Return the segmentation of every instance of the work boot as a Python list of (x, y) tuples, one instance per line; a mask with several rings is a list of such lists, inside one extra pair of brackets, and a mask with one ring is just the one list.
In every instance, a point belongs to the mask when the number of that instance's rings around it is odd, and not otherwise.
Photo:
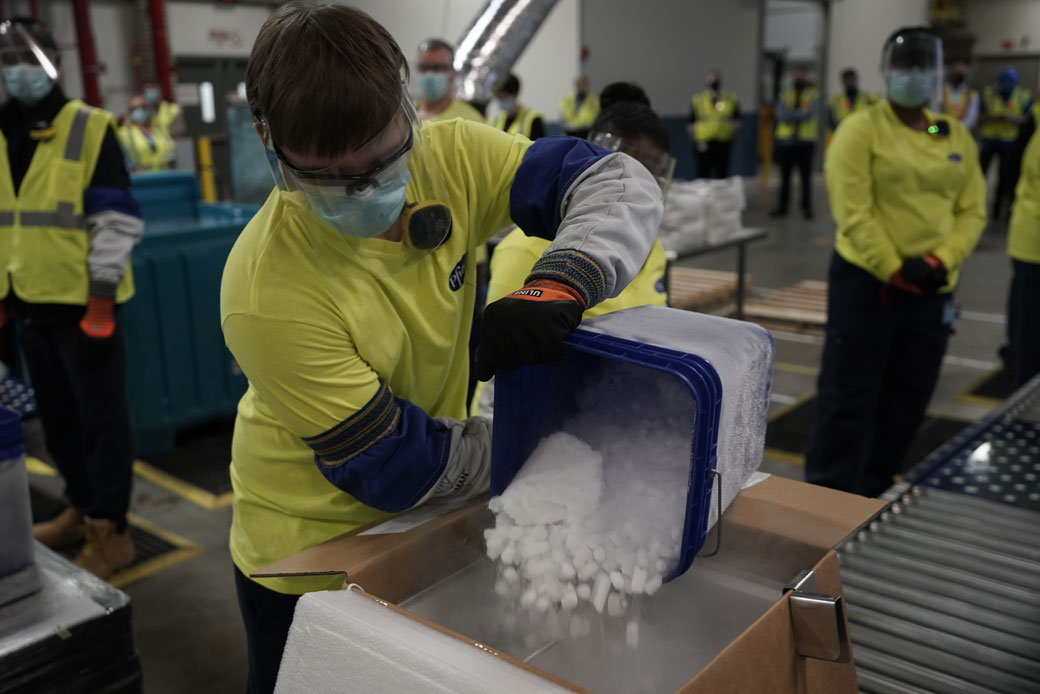
[(134, 561), (135, 552), (129, 529), (125, 528), (122, 533), (116, 532), (116, 523), (110, 520), (85, 517), (86, 543), (74, 561), (76, 565), (92, 573), (102, 579), (106, 579), (119, 570), (127, 567)]
[(58, 549), (81, 541), (85, 535), (84, 516), (82, 511), (72, 506), (68, 506), (57, 516), (51, 520), (33, 525), (33, 538), (51, 549)]

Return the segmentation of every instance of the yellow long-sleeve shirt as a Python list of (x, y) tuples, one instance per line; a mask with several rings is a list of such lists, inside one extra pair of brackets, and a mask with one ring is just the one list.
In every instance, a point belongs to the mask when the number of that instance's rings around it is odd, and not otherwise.
[[(958, 281), (960, 266), (974, 248), (986, 223), (985, 206), (986, 185), (977, 162), (977, 148), (968, 131), (958, 121), (947, 118), (949, 135), (911, 130), (897, 117), (886, 100), (849, 116), (837, 131), (826, 156), (825, 171), (832, 212), (837, 223), (836, 251), (847, 261), (867, 271), (886, 283), (906, 259), (933, 253), (947, 268), (950, 280), (944, 291), (951, 291)], [(943, 117), (927, 111), (929, 123)]]
[(1010, 257), (1020, 261), (1040, 264), (1040, 131), (1031, 138), (1024, 154), (1021, 174), (1016, 190), (1016, 196), (1009, 227), (1007, 251)]

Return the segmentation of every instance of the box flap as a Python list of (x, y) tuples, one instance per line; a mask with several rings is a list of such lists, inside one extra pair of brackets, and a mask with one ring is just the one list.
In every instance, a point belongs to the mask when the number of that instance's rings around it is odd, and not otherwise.
[(745, 489), (737, 496), (724, 515), (724, 520), (753, 528), (761, 528), (822, 550), (835, 547), (881, 511), (889, 503), (883, 500), (864, 497), (776, 476), (772, 476), (760, 483)]
[[(402, 532), (407, 514), (403, 514), (365, 526), (276, 562), (251, 574), (258, 578), (343, 574), (346, 581), (356, 583), (387, 600), (397, 602), (461, 568), (479, 556), (484, 550), (483, 529), (492, 524), (485, 495)], [(387, 526), (389, 532), (381, 533), (380, 526)]]

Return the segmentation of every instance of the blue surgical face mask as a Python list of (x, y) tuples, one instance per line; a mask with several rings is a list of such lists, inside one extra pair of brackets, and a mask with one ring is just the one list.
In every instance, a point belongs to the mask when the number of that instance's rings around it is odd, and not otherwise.
[(146, 89), (143, 94), (143, 97), (148, 104), (154, 105), (159, 102), (159, 92), (154, 89)]
[(449, 87), (449, 79), (447, 74), (432, 72), (420, 73), (417, 79), (418, 88), (426, 101), (431, 102), (435, 102), (441, 99), (447, 94)]
[(919, 108), (926, 105), (933, 96), (938, 82), (938, 76), (936, 71), (915, 69), (908, 70), (894, 70), (888, 75), (887, 96), (891, 101), (905, 108)]
[(512, 111), (515, 105), (515, 100), (508, 98), (500, 98), (502, 99), (497, 99), (492, 102), (492, 106), (500, 113), (508, 114)]
[(308, 193), (313, 213), (332, 227), (346, 235), (362, 238), (370, 238), (387, 231), (401, 213), (404, 207), (406, 194), (406, 186), (411, 177), (409, 171), (405, 170), (398, 178), (376, 188), (364, 199), (358, 199), (338, 194), (320, 197)]
[(148, 123), (149, 119), (148, 111), (144, 107), (139, 107), (132, 110), (130, 114), (130, 119), (135, 123), (141, 125)]
[(53, 82), (42, 66), (16, 65), (11, 67), (4, 68), (3, 76), (7, 92), (14, 99), (27, 106), (33, 106), (49, 94), (53, 86)]

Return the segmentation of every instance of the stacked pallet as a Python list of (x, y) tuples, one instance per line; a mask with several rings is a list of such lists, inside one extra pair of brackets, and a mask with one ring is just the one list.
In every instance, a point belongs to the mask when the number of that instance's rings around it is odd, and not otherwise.
[[(706, 312), (732, 302), (737, 286), (737, 273), (692, 268), (672, 267), (669, 274), (669, 300), (672, 306), (676, 308)], [(745, 292), (749, 291), (751, 284), (750, 277), (745, 276)]]
[(827, 283), (822, 281), (804, 280), (794, 285), (774, 291), (759, 297), (750, 298), (746, 303), (744, 309), (745, 319), (757, 322), (770, 329), (812, 333), (820, 333), (826, 323)]

